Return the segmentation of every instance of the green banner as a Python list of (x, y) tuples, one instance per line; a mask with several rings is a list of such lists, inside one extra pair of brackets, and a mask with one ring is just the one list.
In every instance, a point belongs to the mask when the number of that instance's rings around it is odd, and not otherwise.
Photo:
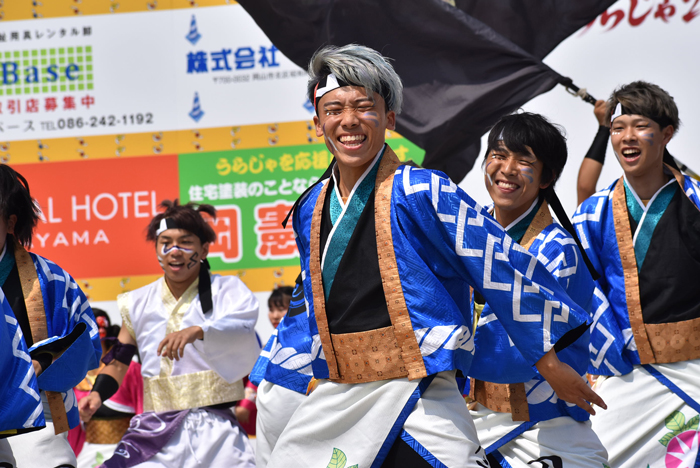
[[(217, 207), (218, 217), (214, 227), (218, 237), (216, 244), (212, 246), (209, 258), (213, 270), (244, 269), (298, 265), (298, 254), (290, 221), (286, 229), (282, 228), (281, 223), (296, 200), (307, 187), (314, 183), (328, 166), (332, 157), (325, 144), (304, 145), (183, 154), (179, 155), (180, 198), (184, 201), (210, 204)], [(404, 138), (392, 138), (387, 141), (402, 161), (412, 160), (420, 165), (424, 156), (424, 151)]]

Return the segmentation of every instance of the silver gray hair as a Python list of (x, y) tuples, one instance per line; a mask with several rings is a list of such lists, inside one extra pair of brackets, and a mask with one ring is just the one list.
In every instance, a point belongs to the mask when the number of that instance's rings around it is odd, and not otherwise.
[(341, 47), (333, 46), (325, 46), (318, 50), (311, 59), (308, 68), (309, 79), (307, 89), (309, 100), (314, 104), (314, 91), (319, 81), (332, 72), (338, 78), (350, 84), (365, 87), (369, 96), (373, 95), (369, 91), (376, 92), (384, 98), (387, 112), (394, 111), (397, 115), (401, 111), (403, 100), (403, 84), (388, 59), (375, 50), (368, 47), (356, 44), (349, 44)]

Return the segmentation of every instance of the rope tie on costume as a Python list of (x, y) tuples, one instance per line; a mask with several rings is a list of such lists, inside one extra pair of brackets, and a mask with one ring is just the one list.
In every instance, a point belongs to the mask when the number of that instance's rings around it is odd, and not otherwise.
[(594, 281), (599, 279), (600, 275), (593, 266), (585, 251), (577, 234), (556, 193), (551, 185), (544, 190), (544, 196), (549, 205), (551, 206), (561, 225), (574, 239), (582, 255), (584, 261)]
[(190, 412), (187, 416), (184, 423), (187, 436), (187, 441), (188, 447), (192, 456), (196, 460), (197, 465), (201, 465), (201, 462), (196, 455), (195, 451), (194, 451), (191, 439), (191, 431), (196, 432), (196, 428), (195, 421), (191, 420), (196, 418), (196, 424), (201, 424), (203, 418), (201, 412), (197, 411), (198, 412)]

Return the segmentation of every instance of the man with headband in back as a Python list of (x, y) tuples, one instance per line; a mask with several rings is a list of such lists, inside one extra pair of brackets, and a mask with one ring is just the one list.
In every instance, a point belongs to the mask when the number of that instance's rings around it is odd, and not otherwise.
[[(509, 237), (500, 225), (442, 173), (402, 165), (385, 140), (386, 129), (392, 130), (402, 102), (402, 83), (390, 64), (376, 51), (362, 46), (350, 45), (339, 48), (327, 46), (316, 53), (310, 63), (309, 97), (318, 112), (314, 119), (317, 135), (322, 136), (336, 159), (325, 175), (298, 200), (292, 217), (299, 248), (311, 339), (311, 363), (317, 386), (298, 408), (274, 447), (268, 467), (325, 466), (328, 462), (350, 466), (435, 466), (468, 467), (489, 466), (456, 382), (456, 371), (468, 373), (473, 353), (473, 320), (469, 304), (469, 285), (501, 309), (500, 318), (529, 365), (536, 365), (561, 397), (593, 412), (586, 400), (605, 405), (572, 368), (558, 361), (554, 348), (557, 342), (578, 336), (586, 330), (587, 313), (579, 308), (538, 261)], [(545, 314), (556, 303), (552, 317)]]
[(590, 374), (599, 375), (596, 387), (610, 405), (612, 411), (592, 418), (593, 427), (608, 451), (611, 465), (620, 468), (698, 466), (698, 422), (700, 410), (700, 297), (698, 290), (700, 265), (700, 184), (678, 171), (665, 149), (679, 127), (678, 110), (672, 96), (656, 85), (640, 81), (617, 88), (608, 101), (612, 146), (625, 175), (582, 203), (573, 219), (587, 254), (601, 276), (594, 297), (594, 322), (591, 328)]
[(144, 413), (133, 418), (129, 429), (110, 460), (103, 465), (108, 468), (166, 466), (255, 467), (254, 456), (246, 435), (235, 420), (231, 407), (245, 395), (241, 378), (249, 373), (260, 351), (254, 329), (258, 314), (258, 300), (237, 277), (210, 275), (207, 259), (210, 244), (216, 239), (216, 234), (201, 214), (215, 216), (215, 209), (209, 205), (181, 205), (175, 200), (161, 203), (165, 211), (152, 219), (147, 229), (147, 240), (155, 242), (157, 257), (165, 276), (146, 286), (119, 296), (118, 303), (123, 320), (119, 340), (103, 360), (107, 365), (97, 377), (92, 392), (80, 402), (81, 418), (88, 420), (102, 403), (115, 393), (137, 348), (141, 356), (144, 381)]

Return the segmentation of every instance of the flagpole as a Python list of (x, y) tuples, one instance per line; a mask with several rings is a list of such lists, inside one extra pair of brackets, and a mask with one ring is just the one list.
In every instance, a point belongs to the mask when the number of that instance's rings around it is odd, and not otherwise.
[[(587, 92), (586, 88), (580, 88), (575, 85), (571, 79), (567, 77), (563, 77), (563, 80), (559, 82), (564, 86), (567, 92), (572, 95), (580, 98), (591, 105), (595, 105), (596, 99)], [(671, 157), (681, 171), (687, 174), (697, 180), (700, 180), (700, 175), (692, 170), (686, 165), (680, 161), (674, 156), (671, 155)]]

